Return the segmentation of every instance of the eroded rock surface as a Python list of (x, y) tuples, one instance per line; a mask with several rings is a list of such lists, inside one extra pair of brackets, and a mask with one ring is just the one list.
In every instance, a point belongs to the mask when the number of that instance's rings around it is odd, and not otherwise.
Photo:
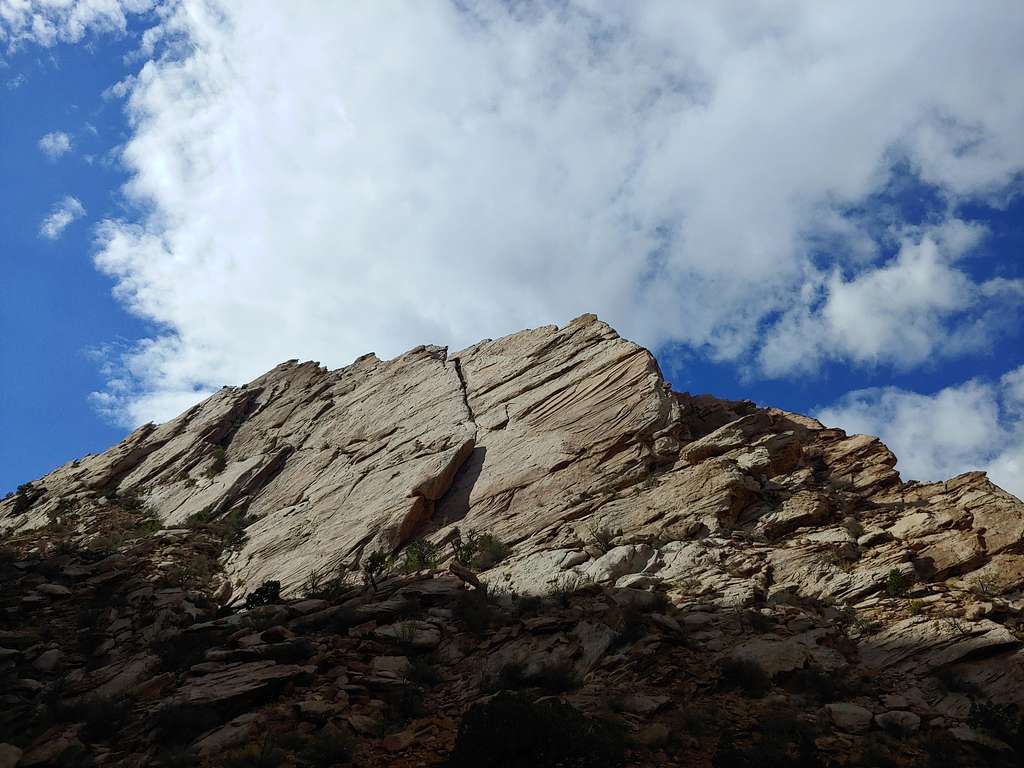
[[(821, 702), (820, 722), (832, 722), (844, 739), (877, 729), (908, 734), (944, 733), (966, 748), (999, 751), (1006, 742), (971, 720), (978, 705), (1024, 705), (1024, 504), (977, 473), (928, 484), (901, 481), (893, 454), (874, 437), (846, 434), (807, 417), (753, 404), (671, 391), (652, 356), (589, 314), (563, 327), (545, 326), (456, 351), (424, 345), (388, 362), (369, 355), (338, 371), (289, 360), (246, 386), (227, 387), (167, 424), (142, 426), (111, 450), (64, 465), (0, 503), (0, 527), (18, 555), (0, 638), (0, 668), (19, 671), (9, 697), (32, 697), (58, 680), (103, 697), (164, 692), (172, 704), (215, 712), (218, 727), (200, 734), (202, 754), (243, 741), (264, 721), (247, 715), (299, 686), (317, 690), (290, 709), (305, 721), (383, 739), (393, 755), (416, 749), (417, 730), (378, 733), (370, 694), (351, 712), (352, 679), (369, 689), (401, 685), (416, 654), (437, 654), (458, 682), (449, 687), (459, 710), (511, 666), (530, 681), (554, 667), (580, 681), (651, 656), (618, 622), (641, 613), (663, 643), (687, 642), (712, 666), (739, 658), (760, 667), (774, 685), (796, 686), (804, 673), (866, 676), (879, 688), (871, 697)], [(582, 593), (600, 609), (526, 617), (472, 641), (451, 642), (453, 615), (464, 596), (485, 590), (513, 602), (541, 596), (560, 605)], [(116, 593), (120, 606), (79, 627), (90, 662), (58, 640), (26, 635), (15, 618), (66, 614)], [(622, 710), (649, 749), (659, 749), (672, 729), (657, 719), (672, 684), (641, 675), (646, 690), (623, 692)], [(318, 688), (314, 682), (331, 667), (331, 632), (380, 651)], [(160, 660), (173, 636), (203, 645), (203, 653), (169, 680)], [(459, 544), (485, 533), (500, 545), (482, 567), (453, 562)], [(268, 580), (281, 584), (256, 621), (234, 611)], [(396, 560), (412, 563), (421, 575), (383, 594), (375, 591)], [(71, 750), (94, 736), (61, 727), (46, 742)], [(326, 581), (356, 590), (343, 600), (324, 598)], [(375, 554), (384, 565), (365, 589), (361, 572)], [(39, 741), (21, 760), (56, 760)], [(586, 686), (574, 701), (590, 707)], [(58, 546), (90, 555), (64, 557)]]

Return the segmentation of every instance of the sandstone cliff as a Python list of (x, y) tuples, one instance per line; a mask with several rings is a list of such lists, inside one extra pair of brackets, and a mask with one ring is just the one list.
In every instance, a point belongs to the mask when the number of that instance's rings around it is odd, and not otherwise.
[[(355, 586), (375, 552), (401, 557), (410, 544), (430, 551), (424, 573), (444, 571), (461, 540), (483, 533), (501, 544), (501, 555), (461, 577), (514, 600), (578, 591), (590, 604), (648, 609), (666, 597), (671, 613), (651, 622), (668, 638), (678, 632), (715, 664), (748, 659), (776, 682), (808, 670), (871, 678), (872, 694), (816, 704), (814, 712), (837, 729), (837, 754), (855, 748), (852, 735), (878, 728), (951, 735), (963, 748), (1005, 753), (1006, 743), (971, 721), (971, 705), (981, 695), (987, 706), (1024, 705), (1024, 504), (975, 472), (930, 485), (901, 482), (892, 453), (875, 438), (842, 432), (795, 413), (671, 391), (652, 356), (588, 314), (561, 328), (548, 325), (454, 352), (425, 345), (387, 362), (370, 354), (339, 370), (289, 360), (246, 386), (226, 388), (167, 424), (142, 426), (111, 450), (64, 465), (0, 503), (0, 526), (23, 564), (58, 555), (53, 543), (130, 559), (139, 590), (164, 584), (168, 626), (180, 626), (183, 611), (197, 627), (270, 581), (280, 581), (283, 599), (299, 600), (324, 579)], [(593, 690), (575, 694), (586, 712), (622, 627), (590, 617), (558, 615), (500, 631), (474, 674), (484, 676), (511, 659), (569, 660), (582, 681), (596, 674)], [(206, 661), (260, 664), (241, 673), (201, 667), (172, 685), (182, 702), (231, 699), (241, 677), (255, 690), (312, 674), (303, 666), (233, 651)], [(377, 606), (412, 594), (443, 612), (402, 631), (405, 645), (447, 648), (449, 628), (440, 603), (465, 591), (452, 576), (410, 577), (373, 596)], [(98, 658), (115, 668), (87, 678), (119, 692), (139, 688), (157, 663), (133, 638), (108, 629), (110, 644)], [(36, 566), (24, 565), (15, 574), (23, 594), (12, 611), (49, 610), (61, 583), (24, 578)], [(664, 709), (676, 688), (634, 675), (630, 684), (646, 687), (636, 726), (654, 740), (642, 720)], [(181, 552), (210, 551), (216, 565), (201, 577), (209, 605), (192, 594), (200, 577), (185, 573)], [(63, 576), (86, 583), (119, 567), (97, 565), (62, 561)], [(394, 605), (366, 610), (367, 631), (386, 642)], [(329, 608), (318, 603), (276, 617), (292, 638), (303, 616)], [(457, 696), (464, 707), (478, 688), (462, 685)], [(168, 573), (189, 582), (171, 596)], [(32, 665), (49, 651), (33, 644)], [(751, 611), (769, 624), (750, 627)], [(954, 675), (961, 689), (940, 683)]]

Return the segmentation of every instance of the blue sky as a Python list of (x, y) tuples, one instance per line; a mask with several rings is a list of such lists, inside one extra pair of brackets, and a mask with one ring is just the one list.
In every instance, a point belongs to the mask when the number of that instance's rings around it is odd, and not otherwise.
[(653, 349), (674, 386), (816, 414), (833, 425), (880, 435), (894, 448), (905, 477), (930, 481), (980, 467), (1017, 495), (1024, 494), (1024, 344), (1019, 333), (1024, 291), (1024, 9), (1018, 4), (880, 3), (868, 13), (807, 3), (755, 5), (741, 14), (723, 6), (654, 2), (625, 7), (597, 2), (412, 4), (399, 15), (376, 6), (133, 0), (9, 5), (0, 0), (0, 247), (3, 263), (0, 493), (81, 454), (108, 448), (136, 424), (169, 418), (221, 384), (246, 382), (281, 360), (300, 356), (338, 367), (369, 350), (388, 357), (425, 341), (460, 346), (593, 310), (627, 336)]

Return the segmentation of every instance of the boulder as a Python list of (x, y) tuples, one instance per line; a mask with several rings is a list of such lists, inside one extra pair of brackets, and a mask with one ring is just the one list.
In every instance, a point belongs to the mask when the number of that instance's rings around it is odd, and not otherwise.
[(863, 733), (869, 730), (874, 716), (871, 711), (859, 705), (847, 702), (826, 704), (825, 708), (833, 724), (838, 728), (849, 733)]

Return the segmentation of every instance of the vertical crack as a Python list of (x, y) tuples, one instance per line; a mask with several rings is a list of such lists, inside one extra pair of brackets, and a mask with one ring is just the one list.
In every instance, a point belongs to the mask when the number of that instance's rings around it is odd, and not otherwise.
[(474, 412), (468, 400), (468, 389), (461, 366), (461, 361), (457, 356), (450, 359), (452, 363), (460, 384), (463, 401), (470, 419), (476, 427), (476, 420)]

